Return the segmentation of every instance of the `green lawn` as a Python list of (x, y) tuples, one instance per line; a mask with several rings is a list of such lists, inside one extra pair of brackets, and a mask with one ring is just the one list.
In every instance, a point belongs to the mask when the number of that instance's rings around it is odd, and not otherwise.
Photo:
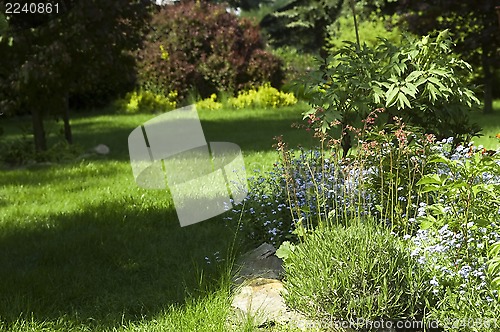
[[(189, 326), (198, 326), (200, 330), (213, 331), (224, 330), (225, 313), (229, 306), (228, 282), (222, 282), (234, 237), (233, 230), (225, 224), (220, 216), (182, 229), (179, 225), (171, 197), (167, 191), (141, 189), (135, 185), (128, 159), (127, 138), (132, 129), (150, 119), (154, 115), (118, 115), (94, 113), (76, 116), (73, 120), (74, 140), (86, 150), (100, 143), (108, 145), (112, 152), (107, 156), (94, 156), (71, 163), (38, 166), (0, 171), (0, 330), (66, 331), (70, 330), (101, 331), (190, 331)], [(243, 152), (248, 173), (255, 169), (270, 169), (276, 158), (273, 137), (280, 133), (294, 145), (307, 140), (307, 134), (291, 128), (291, 123), (300, 118), (301, 107), (272, 110), (199, 111), (207, 141), (227, 141), (239, 144)], [(12, 139), (18, 136), (19, 128), (28, 123), (28, 119), (13, 119), (2, 125), (6, 132), (2, 139)], [(47, 121), (49, 133), (57, 132), (60, 125)]]
[(488, 149), (495, 149), (500, 148), (500, 140), (495, 137), (496, 135), (500, 133), (500, 100), (496, 100), (494, 103), (494, 112), (491, 114), (484, 114), (480, 113), (478, 116), (473, 118), (483, 129), (481, 137), (472, 139), (476, 145), (482, 145)]

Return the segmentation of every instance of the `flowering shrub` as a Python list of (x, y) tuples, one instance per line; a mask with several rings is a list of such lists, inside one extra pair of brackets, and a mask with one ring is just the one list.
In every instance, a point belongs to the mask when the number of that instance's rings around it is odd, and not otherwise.
[[(487, 227), (469, 228), (466, 233), (452, 231), (447, 224), (437, 230), (433, 229), (421, 230), (410, 240), (413, 245), (412, 255), (429, 274), (428, 286), (439, 300), (436, 306), (429, 307), (427, 316), (429, 320), (437, 321), (442, 324), (450, 319), (497, 319), (500, 314), (500, 303), (498, 299), (498, 291), (490, 286), (490, 279), (487, 272), (487, 248), (493, 243), (500, 240), (500, 235), (498, 231), (498, 222), (493, 222)], [(471, 326), (460, 329), (464, 331), (497, 331), (498, 327), (493, 325), (491, 329), (477, 328)]]
[(115, 103), (115, 108), (118, 112), (129, 113), (152, 113), (175, 109), (177, 104), (176, 101), (177, 94), (175, 91), (171, 92), (166, 96), (145, 90), (141, 91), (135, 91), (127, 93), (123, 99), (118, 99)]
[(282, 92), (275, 88), (273, 88), (269, 83), (262, 85), (256, 89), (255, 88), (245, 91), (240, 91), (237, 97), (228, 99), (228, 104), (232, 107), (239, 109), (251, 107), (272, 107), (274, 108), (293, 105), (297, 103), (297, 98), (291, 93)]
[(213, 93), (210, 97), (196, 102), (196, 108), (199, 109), (213, 110), (217, 110), (222, 108), (222, 103), (216, 101), (217, 97), (217, 95)]

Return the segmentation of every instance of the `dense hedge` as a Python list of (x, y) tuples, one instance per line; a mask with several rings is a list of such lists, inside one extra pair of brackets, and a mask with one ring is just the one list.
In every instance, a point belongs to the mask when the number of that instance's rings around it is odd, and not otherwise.
[(183, 1), (175, 5), (165, 6), (154, 15), (152, 23), (152, 31), (147, 37), (145, 48), (139, 54), (139, 79), (143, 88), (165, 93), (176, 90), (180, 98), (186, 97), (190, 91), (194, 90), (204, 98), (219, 91), (227, 91), (233, 93), (240, 89), (269, 81), (275, 87), (280, 87), (283, 76), (280, 59), (264, 50), (257, 25), (246, 19), (241, 19), (233, 14), (227, 12), (224, 6), (202, 2)]

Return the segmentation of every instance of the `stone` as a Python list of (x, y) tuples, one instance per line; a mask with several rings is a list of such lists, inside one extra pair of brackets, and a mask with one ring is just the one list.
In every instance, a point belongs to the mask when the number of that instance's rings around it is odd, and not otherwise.
[(295, 327), (300, 330), (315, 331), (318, 325), (306, 318), (301, 314), (288, 308), (282, 296), (286, 291), (281, 280), (284, 274), (283, 264), (282, 260), (275, 255), (276, 249), (268, 243), (264, 243), (257, 248), (245, 254), (236, 264), (236, 271), (233, 282), (237, 285), (231, 307), (233, 312), (229, 319), (229, 324), (234, 327), (243, 323), (252, 318), (254, 325), (259, 326), (286, 325)]
[(109, 154), (110, 150), (108, 146), (103, 144), (100, 144), (93, 148), (93, 150), (98, 154), (105, 155)]
[(298, 329), (311, 331), (313, 328), (318, 326), (301, 314), (290, 310), (286, 305), (282, 295), (286, 291), (281, 281), (275, 279), (255, 278), (244, 282), (239, 288), (232, 302), (232, 307), (234, 314), (232, 319), (234, 324), (247, 321), (249, 317), (253, 320), (253, 323), (258, 326), (287, 325)]
[(280, 280), (283, 278), (284, 270), (282, 266), (282, 260), (275, 255), (276, 249), (270, 244), (264, 243), (257, 248), (245, 254), (235, 265), (236, 270), (233, 280), (234, 284), (241, 284), (246, 280), (257, 278), (273, 279)]

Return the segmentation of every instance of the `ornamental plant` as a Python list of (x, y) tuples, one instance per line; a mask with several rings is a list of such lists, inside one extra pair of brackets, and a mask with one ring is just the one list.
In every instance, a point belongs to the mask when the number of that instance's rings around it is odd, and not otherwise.
[(216, 110), (221, 109), (223, 105), (222, 103), (217, 101), (217, 95), (214, 93), (208, 98), (203, 99), (196, 102), (196, 108), (199, 110), (203, 109), (208, 110)]
[[(381, 37), (381, 44), (375, 48), (348, 42), (338, 51), (324, 59), (319, 71), (315, 72), (303, 85), (307, 97), (312, 109), (304, 114), (304, 118), (315, 116), (315, 126), (326, 132), (332, 129), (334, 122), (344, 133), (349, 126), (362, 127), (361, 121), (376, 108), (386, 108), (385, 122), (391, 123), (394, 116), (400, 116), (406, 124), (423, 128), (424, 132), (434, 134), (438, 139), (452, 137), (455, 142), (466, 141), (477, 134), (480, 128), (469, 122), (469, 111), (478, 109), (479, 101), (465, 80), (471, 71), (469, 64), (453, 55), (451, 37), (446, 29), (436, 36), (428, 35), (419, 40), (405, 39), (401, 45), (396, 45)], [(342, 137), (344, 157), (353, 145), (354, 138), (351, 133)]]
[(253, 107), (270, 107), (274, 108), (295, 105), (298, 101), (294, 94), (280, 91), (272, 86), (267, 82), (256, 89), (254, 88), (248, 90), (240, 91), (237, 97), (229, 98), (228, 101), (229, 106), (239, 109)]
[[(285, 261), (286, 280), (285, 287), (287, 291), (285, 298), (288, 304), (312, 317), (329, 322), (344, 321), (356, 322), (373, 321), (419, 320), (424, 317), (426, 306), (434, 304), (435, 299), (429, 289), (426, 272), (410, 254), (407, 244), (385, 227), (367, 218), (364, 222), (353, 221), (347, 226), (320, 227), (305, 238), (304, 242), (292, 247)], [(367, 328), (361, 323), (360, 329)]]
[(182, 1), (174, 6), (165, 6), (153, 15), (152, 29), (147, 36), (144, 49), (138, 53), (139, 65), (139, 80), (142, 88), (160, 90), (164, 92), (177, 91), (179, 99), (186, 98), (192, 90), (203, 98), (208, 98), (211, 94), (223, 91), (232, 94), (242, 89), (267, 82), (276, 87), (280, 87), (283, 76), (280, 59), (265, 51), (257, 25), (249, 20), (241, 18), (232, 13), (227, 12), (225, 6), (203, 1)]
[(140, 90), (138, 91), (133, 91), (126, 94), (124, 98), (119, 99), (114, 102), (115, 109), (117, 112), (128, 113), (158, 113), (170, 110), (175, 109), (177, 105), (176, 98), (177, 100), (177, 91), (172, 91), (165, 95), (161, 93), (156, 93), (146, 90)]

